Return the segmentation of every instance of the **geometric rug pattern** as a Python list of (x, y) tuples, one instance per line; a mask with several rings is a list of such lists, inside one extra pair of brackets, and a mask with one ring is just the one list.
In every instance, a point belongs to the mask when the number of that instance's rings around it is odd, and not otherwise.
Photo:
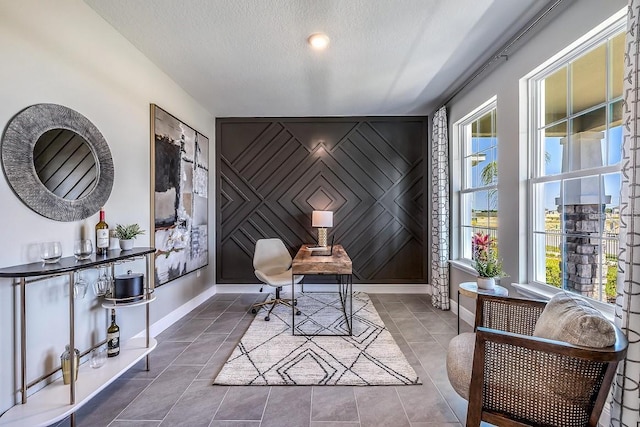
[[(382, 321), (366, 292), (353, 292), (353, 336), (294, 336), (291, 329), (292, 309), (279, 304), (272, 312), (269, 321), (264, 320), (266, 309), (260, 310), (212, 384), (223, 385), (346, 385), (357, 386), (422, 384)], [(344, 333), (345, 324), (338, 293), (297, 293), (297, 307), (302, 313), (296, 317), (296, 329), (301, 331), (326, 333), (333, 330), (337, 333)]]

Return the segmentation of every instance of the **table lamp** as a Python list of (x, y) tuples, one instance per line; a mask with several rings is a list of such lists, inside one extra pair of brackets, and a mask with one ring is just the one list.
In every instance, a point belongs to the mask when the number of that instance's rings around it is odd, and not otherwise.
[(318, 228), (318, 245), (323, 246), (327, 246), (327, 227), (333, 227), (333, 215), (332, 211), (312, 211), (312, 227)]

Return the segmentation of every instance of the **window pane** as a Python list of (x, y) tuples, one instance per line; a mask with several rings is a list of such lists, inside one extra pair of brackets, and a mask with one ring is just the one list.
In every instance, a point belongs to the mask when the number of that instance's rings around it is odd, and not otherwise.
[(489, 203), (488, 222), (490, 227), (494, 229), (498, 229), (498, 193), (497, 189), (493, 189), (488, 191)]
[(562, 171), (563, 153), (563, 148), (561, 141), (566, 140), (567, 132), (567, 122), (562, 122), (544, 130), (543, 151), (539, 154), (545, 157), (541, 160), (544, 165), (544, 175), (558, 174)]
[(572, 122), (573, 129), (568, 146), (563, 147), (565, 151), (565, 156), (568, 156), (568, 169), (563, 170), (563, 172), (568, 171), (584, 170), (596, 167), (600, 167), (604, 165), (602, 156), (603, 148), (606, 144), (605, 133), (601, 131), (606, 129), (606, 109), (603, 107), (577, 117)]
[(606, 48), (604, 44), (580, 57), (571, 64), (571, 78), (572, 82), (571, 91), (571, 105), (573, 115), (606, 101)]
[[(619, 211), (621, 183), (621, 173), (605, 174), (602, 182), (604, 182), (605, 202), (605, 206), (604, 231), (608, 237), (617, 237), (619, 233), (620, 221)], [(612, 254), (618, 255), (616, 252)]]
[(623, 32), (614, 37), (611, 41), (610, 66), (610, 79), (611, 93), (610, 95), (611, 99), (622, 96), (623, 84), (624, 62), (623, 62), (625, 46), (625, 33)]
[(618, 101), (610, 106), (611, 111), (610, 116), (612, 120), (609, 125), (608, 138), (608, 153), (606, 157), (608, 165), (614, 165), (621, 162), (622, 154), (622, 145), (623, 139), (621, 121), (621, 112), (622, 101)]
[(535, 193), (534, 199), (537, 206), (542, 206), (545, 208), (534, 211), (533, 225), (534, 232), (539, 232), (560, 233), (560, 216), (558, 212), (558, 204), (560, 201), (560, 181), (552, 181), (543, 183), (535, 184), (533, 190)]
[(472, 225), (476, 227), (489, 227), (489, 221), (488, 212), (489, 208), (488, 197), (488, 191), (480, 191), (473, 193), (471, 212), (472, 220)]
[(535, 281), (551, 285), (558, 288), (562, 287), (561, 260), (561, 250), (562, 236), (558, 234), (539, 233), (535, 233), (533, 237), (534, 239), (534, 247), (537, 248), (536, 253), (534, 253), (535, 264), (536, 268), (533, 273), (533, 278)]
[(565, 66), (543, 80), (544, 96), (544, 109), (542, 117), (545, 119), (542, 125), (544, 125), (558, 121), (567, 117), (567, 68)]
[(474, 194), (472, 193), (466, 193), (461, 195), (461, 226), (468, 227), (472, 226), (473, 219), (471, 213), (471, 207), (472, 201)]

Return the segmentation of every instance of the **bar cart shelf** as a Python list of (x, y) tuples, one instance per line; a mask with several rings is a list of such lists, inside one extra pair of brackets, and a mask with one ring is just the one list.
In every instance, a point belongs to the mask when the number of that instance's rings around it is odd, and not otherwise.
[[(148, 355), (157, 345), (157, 341), (149, 336), (149, 304), (155, 300), (153, 281), (150, 259), (156, 249), (148, 247), (138, 247), (126, 251), (112, 250), (103, 256), (93, 254), (90, 259), (78, 261), (73, 257), (67, 257), (54, 264), (33, 263), (8, 267), (0, 269), (0, 278), (12, 278), (19, 288), (19, 321), (21, 342), (20, 355), (20, 374), (18, 379), (21, 401), (0, 416), (0, 426), (46, 426), (61, 420), (70, 415), (75, 425), (73, 413), (139, 361), (146, 357), (148, 366)], [(26, 285), (34, 286), (26, 278), (38, 279), (68, 274), (69, 300), (70, 348), (74, 348), (74, 319), (73, 277), (76, 271), (113, 265), (139, 258), (146, 258), (146, 282), (143, 299), (133, 302), (121, 301), (110, 298), (103, 300), (102, 306), (107, 309), (114, 308), (118, 309), (146, 305), (146, 318), (145, 337), (135, 337), (122, 344), (120, 354), (116, 357), (107, 359), (106, 363), (99, 369), (91, 369), (88, 363), (81, 364), (79, 368), (78, 379), (65, 386), (60, 378), (27, 397), (27, 387), (26, 362)]]

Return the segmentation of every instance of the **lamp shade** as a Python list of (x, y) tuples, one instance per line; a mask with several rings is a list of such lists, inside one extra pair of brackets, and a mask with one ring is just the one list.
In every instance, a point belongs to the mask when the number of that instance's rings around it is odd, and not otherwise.
[(312, 227), (322, 227), (320, 228), (329, 227), (333, 226), (333, 211), (312, 211)]

